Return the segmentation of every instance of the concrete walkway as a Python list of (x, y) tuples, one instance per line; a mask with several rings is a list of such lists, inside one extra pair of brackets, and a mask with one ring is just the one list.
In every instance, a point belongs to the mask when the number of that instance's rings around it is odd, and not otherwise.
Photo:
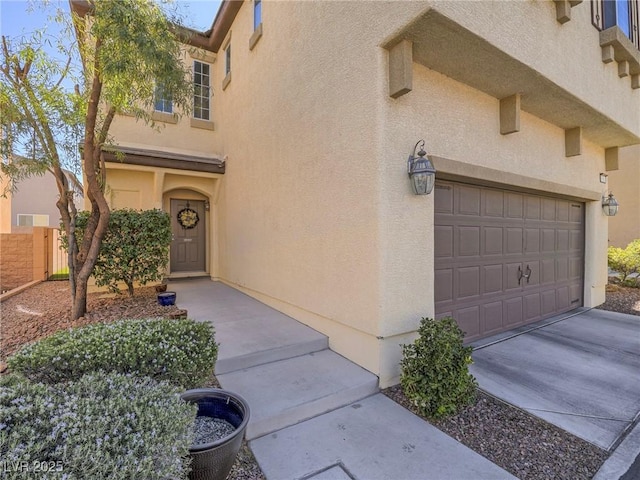
[(249, 402), (252, 414), (247, 433), (250, 447), (268, 479), (361, 480), (390, 479), (452, 480), (465, 479), (514, 479), (512, 475), (456, 441), (378, 392), (377, 377), (328, 349), (327, 338), (287, 316), (221, 283), (203, 279), (171, 281), (169, 289), (177, 292), (177, 305), (188, 310), (189, 318), (213, 323), (220, 346), (216, 374), (223, 388), (237, 392)]

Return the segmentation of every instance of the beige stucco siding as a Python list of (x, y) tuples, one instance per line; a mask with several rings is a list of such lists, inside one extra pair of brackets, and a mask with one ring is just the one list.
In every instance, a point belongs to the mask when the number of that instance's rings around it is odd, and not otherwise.
[(475, 33), (519, 61), (529, 66), (575, 96), (603, 113), (636, 134), (640, 133), (640, 109), (628, 108), (629, 99), (639, 102), (640, 90), (632, 90), (629, 77), (619, 78), (616, 61), (604, 65), (599, 44), (599, 33), (591, 23), (590, 2), (582, 2), (571, 9), (571, 20), (563, 25), (557, 22), (554, 2), (522, 0), (505, 2), (495, 1), (460, 2), (444, 0), (431, 3), (433, 7)]
[[(419, 197), (411, 194), (405, 163), (417, 140), (424, 139), (440, 176), (569, 198), (586, 203), (584, 305), (590, 307), (603, 302), (606, 279), (607, 220), (599, 203), (608, 186), (599, 183), (599, 173), (605, 171), (604, 153), (612, 138), (632, 139), (640, 134), (640, 90), (633, 90), (628, 78), (618, 78), (616, 63), (602, 64), (598, 30), (592, 27), (588, 2), (574, 6), (570, 23), (557, 23), (554, 2), (444, 2), (263, 2), (262, 37), (249, 47), (253, 31), (252, 2), (243, 2), (213, 66), (213, 130), (194, 129), (187, 118), (156, 133), (129, 117), (118, 118), (113, 132), (121, 145), (226, 159), (224, 176), (111, 163), (108, 181), (112, 188), (132, 197), (137, 184), (141, 208), (167, 207), (171, 195), (203, 197), (211, 202), (208, 261), (210, 276), (234, 286), (328, 335), (333, 349), (379, 375), (382, 387), (398, 380), (401, 343), (412, 341), (421, 316), (434, 316), (433, 196)], [(500, 135), (500, 99), (468, 78), (481, 67), (464, 48), (441, 53), (457, 60), (455, 78), (432, 69), (415, 53), (429, 45), (419, 28), (428, 29), (430, 20), (483, 41), (502, 65), (535, 78), (534, 85), (541, 115), (522, 107), (519, 132)], [(389, 98), (389, 48), (406, 34), (424, 41), (413, 47), (415, 63), (410, 66), (412, 90), (396, 99)], [(565, 130), (583, 125), (563, 124), (565, 117), (588, 119), (607, 128), (583, 137), (579, 156), (566, 157)], [(524, 106), (528, 92), (511, 90), (514, 80), (507, 71), (497, 82), (506, 95), (521, 94)], [(231, 44), (231, 74), (226, 77), (224, 48)], [(558, 93), (569, 108), (559, 116), (554, 108)], [(439, 14), (425, 17), (432, 6)]]
[[(180, 115), (176, 124), (157, 120), (154, 125), (148, 125), (132, 116), (120, 115), (116, 116), (111, 126), (110, 133), (116, 141), (117, 145), (152, 150), (157, 150), (188, 155), (211, 157), (215, 156), (221, 149), (221, 137), (215, 130), (220, 115), (213, 106), (215, 96), (220, 94), (219, 82), (215, 83), (218, 78), (212, 78), (210, 123), (199, 121), (194, 123), (207, 126), (210, 128), (200, 128), (192, 125), (192, 120), (189, 116), (173, 110)], [(194, 59), (211, 64), (210, 70), (213, 74), (215, 67), (215, 55), (209, 52), (205, 55), (202, 51), (184, 45), (182, 57), (191, 72)]]
[(621, 204), (617, 216), (609, 218), (609, 246), (624, 247), (633, 240), (640, 238), (640, 146), (626, 147), (619, 150), (619, 169), (608, 172), (608, 187)]

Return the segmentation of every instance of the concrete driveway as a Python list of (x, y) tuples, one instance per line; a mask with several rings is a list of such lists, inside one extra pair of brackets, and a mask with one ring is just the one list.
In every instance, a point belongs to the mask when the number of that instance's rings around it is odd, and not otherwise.
[(640, 317), (597, 310), (581, 309), (570, 316), (546, 321), (541, 325), (529, 326), (474, 343), (473, 364), (470, 369), (482, 389), (604, 449), (613, 449), (638, 418), (640, 410)]

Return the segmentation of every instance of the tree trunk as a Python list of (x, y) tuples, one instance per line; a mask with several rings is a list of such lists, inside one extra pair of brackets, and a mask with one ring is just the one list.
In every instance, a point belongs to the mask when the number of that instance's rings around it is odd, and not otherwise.
[(86, 314), (87, 306), (87, 289), (88, 279), (82, 280), (78, 279), (76, 282), (76, 287), (73, 298), (72, 314), (71, 315), (72, 320), (76, 320), (82, 317)]

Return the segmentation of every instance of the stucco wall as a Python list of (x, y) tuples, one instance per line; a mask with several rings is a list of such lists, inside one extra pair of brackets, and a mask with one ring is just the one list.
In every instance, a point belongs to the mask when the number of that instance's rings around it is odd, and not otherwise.
[[(220, 120), (220, 114), (213, 105), (216, 97), (221, 91), (218, 84), (212, 83), (211, 100), (212, 107), (210, 121), (207, 128), (200, 128), (192, 125), (190, 117), (176, 110), (173, 111), (181, 115), (176, 123), (170, 123), (157, 120), (154, 125), (148, 124), (131, 116), (119, 115), (115, 117), (110, 130), (118, 145), (137, 148), (208, 157), (216, 157), (221, 147), (221, 139), (216, 129)], [(197, 60), (211, 64), (211, 73), (215, 67), (216, 55), (210, 52), (205, 53), (192, 47), (184, 46), (182, 50), (182, 58), (192, 72), (193, 61)], [(208, 122), (200, 121), (201, 125)]]
[(613, 192), (620, 205), (617, 216), (609, 218), (609, 246), (624, 247), (633, 240), (640, 239), (640, 146), (626, 147), (619, 150), (619, 170), (608, 172), (608, 189)]
[(441, 158), (436, 167), (443, 173), (463, 165), (471, 178), (492, 177), (498, 171), (508, 184), (560, 195), (567, 194), (586, 202), (585, 305), (593, 306), (605, 300), (607, 224), (599, 204), (604, 187), (597, 177), (604, 169), (604, 146), (583, 140), (581, 156), (566, 158), (564, 129), (522, 111), (520, 133), (500, 135), (499, 100), (418, 64), (413, 65), (413, 91), (394, 101), (388, 95), (388, 52), (381, 46), (431, 5), (615, 121), (636, 134), (640, 133), (639, 92), (630, 88), (629, 79), (618, 78), (616, 66), (602, 64), (597, 32), (591, 25), (588, 2), (574, 7), (572, 21), (562, 26), (556, 20), (554, 2), (265, 2), (262, 7), (263, 35), (251, 50), (248, 44), (253, 31), (252, 2), (244, 2), (222, 46), (232, 44), (231, 78), (223, 91), (225, 62), (222, 55), (213, 65), (213, 106), (215, 131), (194, 132), (187, 122), (166, 126), (161, 133), (139, 133), (131, 118), (118, 119), (114, 133), (120, 142), (174, 152), (226, 156), (226, 173), (209, 181), (194, 175), (159, 169), (150, 177), (127, 180), (134, 167), (113, 164), (109, 168), (129, 171), (107, 177), (114, 189), (128, 190), (128, 183), (138, 184), (142, 206), (152, 197), (154, 206), (165, 205), (169, 192), (190, 187), (211, 199), (211, 276), (233, 285), (330, 336), (330, 347), (380, 376), (382, 386), (397, 380), (400, 344), (411, 340), (421, 316), (433, 316), (433, 197), (412, 196), (406, 173), (406, 159), (418, 139), (426, 139), (428, 152)]
[[(221, 278), (332, 336), (332, 347), (380, 375), (383, 385), (398, 374), (399, 343), (410, 340), (421, 316), (433, 314), (433, 199), (412, 196), (406, 176), (406, 158), (418, 139), (425, 138), (431, 154), (528, 178), (539, 188), (546, 182), (556, 195), (564, 184), (587, 204), (586, 229), (585, 305), (592, 306), (604, 301), (606, 224), (598, 202), (603, 190), (597, 175), (604, 170), (604, 146), (584, 141), (581, 156), (566, 158), (564, 130), (522, 111), (520, 132), (506, 137), (499, 134), (499, 100), (414, 63), (414, 91), (395, 101), (387, 95), (387, 52), (379, 46), (431, 5), (426, 2), (274, 2), (263, 6), (263, 36), (251, 52), (247, 43), (252, 32), (251, 3), (244, 3), (227, 39), (232, 45), (232, 81), (215, 100), (228, 164), (221, 195)], [(591, 26), (589, 5), (575, 8), (573, 20), (564, 26), (555, 20), (555, 6), (550, 2), (432, 2), (437, 9), (560, 85), (637, 134), (640, 109), (627, 107), (639, 98), (626, 79), (619, 79), (615, 67), (602, 64), (597, 31)], [(216, 83), (222, 82), (224, 62), (216, 64)]]

